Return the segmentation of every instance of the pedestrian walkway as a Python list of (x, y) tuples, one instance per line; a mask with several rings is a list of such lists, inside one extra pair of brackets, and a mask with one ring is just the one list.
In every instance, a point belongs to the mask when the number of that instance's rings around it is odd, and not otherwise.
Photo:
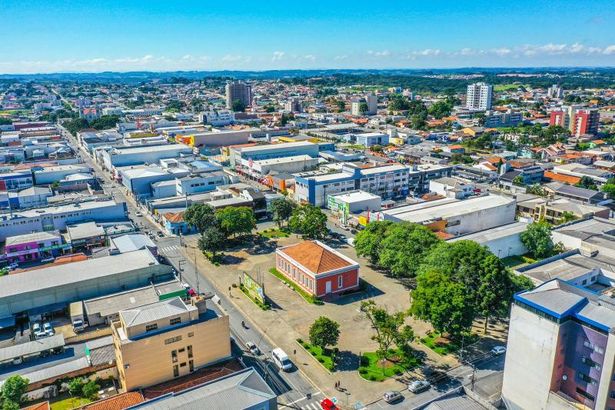
[(174, 245), (168, 245), (162, 246), (158, 248), (161, 254), (172, 256), (178, 256), (180, 252), (180, 247), (176, 244), (172, 244)]

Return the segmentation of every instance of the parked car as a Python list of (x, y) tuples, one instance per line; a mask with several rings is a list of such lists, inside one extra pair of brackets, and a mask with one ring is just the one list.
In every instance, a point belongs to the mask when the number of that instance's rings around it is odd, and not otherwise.
[(164, 238), (164, 233), (162, 231), (158, 231), (157, 233), (158, 237), (162, 238), (163, 236)]
[(19, 365), (23, 363), (23, 358), (21, 357), (16, 357), (18, 358), (14, 358), (12, 362), (13, 365)]
[(55, 257), (49, 257), (41, 259), (41, 262), (44, 263), (54, 262), (55, 261)]
[(292, 363), (289, 358), (287, 354), (280, 348), (274, 348), (272, 351), (272, 357), (274, 362), (278, 367), (280, 369), (284, 371), (290, 371), (292, 368)]
[(19, 266), (20, 265), (16, 262), (14, 262), (8, 265), (9, 270), (14, 270), (18, 268)]
[(82, 319), (75, 319), (73, 322), (73, 329), (75, 333), (78, 333), (82, 331), (86, 328), (86, 325)]
[(491, 353), (495, 355), (500, 355), (505, 353), (506, 352), (506, 348), (507, 347), (499, 345), (501, 346), (495, 346), (495, 347), (491, 349)]
[(140, 212), (136, 212), (135, 215), (137, 217), (141, 217), (144, 215)]
[(53, 327), (50, 322), (45, 322), (43, 325), (43, 330), (47, 336), (53, 336), (55, 333)]
[(337, 410), (339, 409), (336, 405), (331, 399), (327, 398), (324, 398), (320, 403), (321, 408), (324, 410)]
[(261, 354), (260, 350), (253, 342), (249, 341), (247, 342), (246, 343), (246, 347), (253, 355), (258, 356)]
[(32, 326), (32, 332), (34, 335), (35, 339), (38, 339), (46, 337), (47, 335), (43, 330), (39, 322), (35, 322)]
[(387, 403), (393, 403), (399, 401), (403, 399), (403, 396), (400, 392), (396, 391), (388, 391), (383, 394), (383, 400)]
[(408, 385), (408, 390), (415, 394), (418, 393), (428, 390), (431, 386), (431, 385), (428, 381), (422, 380), (416, 380), (414, 381)]

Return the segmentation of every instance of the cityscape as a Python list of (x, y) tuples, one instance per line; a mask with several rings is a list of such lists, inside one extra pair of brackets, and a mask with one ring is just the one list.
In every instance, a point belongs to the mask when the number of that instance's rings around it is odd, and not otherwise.
[[(598, 17), (576, 3), (559, 14), (524, 0), (510, 8), (544, 14), (544, 27), (537, 28), (537, 16), (509, 17), (520, 31), (517, 45), (500, 7), (480, 0), (459, 15), (459, 5), (357, 5), (351, 9), (315, 2), (312, 11), (273, 1), (271, 7), (187, 4), (181, 11), (161, 4), (90, 5), (5, 5), (0, 34), (19, 51), (0, 46), (0, 402), (1, 410), (136, 409), (364, 410), (389, 409), (460, 410), (518, 410), (615, 409), (615, 37), (612, 6)], [(480, 26), (463, 38), (453, 21), (475, 22), (484, 18), (492, 37)], [(573, 21), (587, 31), (580, 41), (560, 27)], [(441, 21), (439, 32), (411, 33), (403, 18), (418, 29)], [(48, 12), (49, 27), (41, 28), (34, 43), (30, 31)], [(75, 16), (86, 11), (100, 17), (86, 23)], [(273, 51), (262, 45), (284, 32)], [(82, 29), (78, 44), (63, 42)], [(359, 51), (356, 34), (367, 36)], [(102, 43), (100, 27), (109, 29)]]

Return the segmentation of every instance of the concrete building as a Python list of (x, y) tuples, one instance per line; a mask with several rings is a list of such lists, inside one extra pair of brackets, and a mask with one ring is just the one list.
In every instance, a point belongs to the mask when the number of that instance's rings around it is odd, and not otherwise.
[(126, 220), (127, 209), (125, 203), (117, 203), (112, 200), (107, 201), (91, 201), (53, 207), (33, 209), (0, 215), (0, 241), (5, 240), (8, 236), (12, 236), (34, 232), (60, 230), (66, 229), (67, 225), (86, 221), (103, 222), (109, 222)]
[(443, 177), (445, 178), (440, 178), (429, 181), (429, 192), (449, 198), (464, 199), (474, 194), (475, 186), (453, 177)]
[(313, 158), (317, 158), (319, 154), (319, 145), (308, 141), (301, 141), (297, 142), (261, 145), (231, 148), (229, 154), (231, 167), (235, 167), (242, 164), (241, 160), (250, 160), (254, 161), (277, 158), (289, 157), (301, 155), (307, 155)]
[(204, 124), (208, 124), (214, 126), (214, 127), (232, 125), (235, 121), (235, 116), (232, 110), (209, 110), (198, 115), (198, 120)]
[(577, 219), (583, 219), (593, 216), (597, 216), (603, 218), (609, 218), (611, 210), (607, 207), (587, 204), (565, 198), (558, 198), (552, 199), (531, 195), (521, 194), (517, 196), (517, 212), (519, 216), (530, 219), (534, 221), (543, 220), (556, 225), (560, 224), (568, 214)]
[(468, 85), (467, 89), (466, 100), (466, 108), (470, 110), (483, 111), (490, 110), (492, 106), (493, 87), (485, 83), (479, 82), (472, 84)]
[(214, 129), (210, 131), (189, 133), (176, 137), (177, 142), (193, 147), (201, 148), (204, 147), (221, 147), (233, 145), (246, 144), (254, 134), (260, 132), (260, 130), (253, 128), (245, 128), (240, 130), (228, 129)]
[(152, 185), (164, 181), (171, 181), (188, 176), (191, 172), (187, 169), (178, 167), (163, 167), (155, 165), (145, 165), (141, 166), (136, 166), (117, 168), (117, 171), (122, 184), (134, 195), (138, 197), (149, 197), (152, 193)]
[(613, 392), (613, 377), (615, 358), (615, 306), (612, 295), (613, 278), (593, 271), (586, 286), (576, 286), (559, 279), (549, 280), (533, 290), (515, 295), (511, 313), (502, 391), (502, 398), (508, 409), (615, 409), (615, 396)]
[(68, 176), (73, 174), (84, 173), (91, 173), (92, 170), (87, 165), (57, 165), (59, 166), (47, 167), (33, 172), (34, 180), (35, 185), (47, 185), (57, 181), (59, 181)]
[(482, 231), (467, 235), (457, 237), (449, 240), (449, 242), (453, 242), (461, 240), (470, 240), (488, 248), (493, 254), (501, 258), (517, 255), (525, 255), (528, 251), (521, 241), (520, 236), (527, 228), (527, 223), (521, 222), (514, 222), (509, 224)]
[(305, 172), (313, 169), (317, 167), (319, 163), (319, 159), (306, 155), (297, 155), (293, 156), (259, 160), (241, 159), (241, 168), (248, 174), (255, 177), (260, 177), (265, 176), (273, 172), (282, 173), (288, 173)]
[(295, 283), (311, 294), (318, 297), (349, 291), (359, 287), (359, 264), (346, 256), (336, 251), (319, 241), (305, 241), (300, 243), (276, 249), (276, 269)]
[(550, 98), (559, 99), (563, 98), (564, 94), (563, 92), (563, 88), (556, 84), (553, 85), (547, 89), (547, 96)]
[(130, 410), (149, 410), (186, 409), (200, 409), (223, 410), (230, 408), (244, 410), (277, 410), (277, 396), (254, 368), (248, 368), (179, 392), (170, 393), (144, 402), (135, 406), (130, 407)]
[(516, 201), (511, 198), (495, 195), (486, 195), (472, 198), (461, 201), (450, 198), (397, 207), (370, 215), (375, 220), (390, 220), (396, 222), (404, 221), (422, 224), (443, 232), (453, 235), (460, 235), (473, 233), (513, 223), (515, 219)]
[(162, 145), (142, 147), (116, 148), (106, 151), (102, 151), (101, 155), (104, 167), (108, 170), (111, 171), (118, 167), (137, 165), (148, 163), (149, 164), (158, 163), (161, 159), (176, 158), (183, 156), (192, 156), (192, 148), (181, 144), (169, 144), (167, 145)]
[(181, 196), (191, 195), (211, 191), (216, 189), (216, 187), (227, 184), (229, 179), (226, 173), (219, 171), (221, 172), (212, 172), (204, 173), (198, 176), (185, 177), (176, 180), (176, 195)]
[(347, 215), (349, 214), (358, 213), (369, 210), (370, 211), (379, 211), (381, 207), (381, 197), (370, 193), (358, 190), (358, 191), (349, 192), (329, 195), (327, 199), (327, 208), (333, 212)]
[(366, 147), (370, 147), (376, 145), (389, 145), (389, 135), (384, 133), (374, 132), (370, 132), (372, 133), (367, 133), (355, 134), (354, 137), (356, 144), (362, 145)]
[(111, 325), (113, 339), (116, 347), (116, 360), (122, 388), (127, 391), (147, 387), (189, 374), (200, 368), (231, 357), (230, 332), (228, 315), (220, 317), (212, 310), (208, 309), (204, 299), (187, 305), (179, 296), (132, 309), (119, 311), (119, 320)]
[(248, 107), (252, 105), (252, 89), (251, 85), (238, 81), (228, 82), (225, 87), (226, 103), (226, 108), (231, 109), (234, 101), (238, 100), (242, 102), (245, 107)]
[[(368, 94), (363, 98), (356, 98), (351, 101), (351, 113), (353, 116), (368, 115), (373, 115), (377, 114), (377, 110), (378, 100), (376, 95), (372, 94)], [(361, 112), (361, 106), (365, 104), (367, 106), (367, 110), (365, 112)]]
[(523, 122), (523, 114), (520, 112), (515, 112), (511, 110), (506, 111), (507, 112), (487, 111), (485, 114), (485, 118), (484, 127), (488, 128), (509, 127), (513, 127)]
[(145, 286), (150, 283), (172, 278), (172, 268), (167, 265), (161, 265), (149, 251), (143, 250), (116, 255), (90, 259), (83, 261), (56, 265), (17, 274), (0, 276), (0, 318), (11, 318), (17, 314), (61, 310), (67, 307), (69, 303), (138, 287)]
[(58, 231), (52, 231), (48, 232), (37, 232), (8, 237), (5, 239), (4, 256), (9, 263), (16, 262), (28, 262), (35, 261), (46, 258), (58, 256), (71, 248), (70, 245), (63, 244), (62, 237)]
[(560, 126), (569, 129), (574, 137), (578, 137), (585, 135), (597, 135), (600, 117), (600, 114), (598, 110), (590, 109), (584, 109), (578, 106), (566, 106), (559, 109), (551, 111), (549, 124), (552, 126)]
[(364, 167), (354, 164), (343, 164), (339, 172), (333, 173), (320, 173), (319, 172), (295, 174), (295, 199), (299, 201), (305, 201), (317, 206), (325, 206), (327, 195), (359, 190), (378, 195), (384, 199), (405, 197), (411, 192), (417, 193), (427, 192), (430, 179), (435, 179), (451, 175), (452, 168), (444, 166), (420, 165), (412, 168), (399, 164), (392, 164), (370, 167)]

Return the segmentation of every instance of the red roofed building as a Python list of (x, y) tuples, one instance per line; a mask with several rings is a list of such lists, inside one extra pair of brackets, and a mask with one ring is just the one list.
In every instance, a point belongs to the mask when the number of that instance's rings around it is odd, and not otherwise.
[(298, 244), (276, 249), (276, 269), (281, 273), (310, 293), (318, 297), (348, 291), (359, 287), (359, 264), (351, 259), (318, 241), (305, 241)]

